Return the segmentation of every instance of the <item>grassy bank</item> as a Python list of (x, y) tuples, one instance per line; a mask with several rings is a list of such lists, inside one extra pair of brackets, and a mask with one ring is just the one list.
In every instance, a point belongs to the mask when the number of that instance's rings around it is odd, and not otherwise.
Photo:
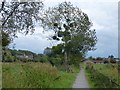
[(120, 80), (119, 79), (118, 68), (117, 64), (110, 64), (112, 65), (108, 64), (95, 64), (91, 65), (90, 67), (90, 64), (87, 70), (86, 68), (86, 73), (89, 83), (91, 86), (91, 88), (117, 88)]
[(85, 71), (86, 76), (89, 84), (90, 88), (97, 88), (97, 86), (95, 86), (95, 82), (91, 79), (92, 75), (92, 74), (87, 71)]
[(98, 71), (106, 76), (107, 76), (114, 80), (118, 83), (118, 79), (120, 83), (120, 77), (118, 71), (118, 64), (95, 64), (94, 67), (97, 71), (98, 69)]
[(50, 64), (40, 63), (3, 63), (2, 66), (2, 73), (3, 75), (2, 80), (3, 84), (3, 88), (71, 88), (74, 81), (77, 73), (78, 72), (78, 68), (77, 70), (76, 68), (74, 73), (69, 73), (61, 71), (58, 71), (58, 69), (54, 67), (53, 68)]

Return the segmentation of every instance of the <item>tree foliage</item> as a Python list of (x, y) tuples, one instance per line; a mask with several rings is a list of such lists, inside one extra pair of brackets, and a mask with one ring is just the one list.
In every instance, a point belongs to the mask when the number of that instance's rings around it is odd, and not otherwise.
[(62, 54), (63, 44), (58, 44), (57, 46), (53, 46), (52, 49), (54, 55), (57, 54), (61, 55)]
[(16, 36), (16, 32), (24, 32), (26, 35), (29, 31), (33, 32), (34, 30), (35, 24), (39, 19), (40, 12), (43, 6), (43, 5), (42, 1), (36, 2), (32, 2), (28, 1), (26, 2), (22, 2), (18, 1), (16, 2), (13, 0), (11, 1), (13, 2), (6, 2), (5, 0), (2, 2), (0, 2), (1, 3), (0, 6), (0, 13), (1, 13), (0, 15), (2, 19), (1, 18), (2, 25), (2, 27), (1, 25), (3, 31), (13, 35), (14, 36)]
[(3, 31), (2, 32), (2, 46), (4, 47), (9, 45), (11, 41), (9, 34), (8, 34)]
[(97, 39), (95, 30), (91, 30), (92, 23), (86, 14), (79, 9), (78, 7), (74, 7), (70, 2), (64, 2), (55, 7), (50, 8), (44, 12), (43, 16), (42, 17), (42, 27), (46, 30), (52, 30), (54, 31), (54, 35), (51, 37), (53, 40), (57, 40), (57, 41), (61, 40), (62, 42), (65, 55), (65, 59), (66, 61), (69, 57), (68, 53), (69, 54), (75, 54), (82, 53), (83, 56), (87, 51), (96, 49), (94, 47), (96, 43)]

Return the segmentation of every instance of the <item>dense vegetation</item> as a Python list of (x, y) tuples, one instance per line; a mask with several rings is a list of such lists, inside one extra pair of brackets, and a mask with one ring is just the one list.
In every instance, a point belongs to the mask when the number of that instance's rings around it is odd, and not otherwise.
[(11, 62), (20, 61), (24, 62), (31, 61), (37, 62), (37, 61), (41, 60), (41, 62), (42, 62), (46, 61), (44, 60), (43, 59), (42, 57), (44, 57), (44, 59), (46, 58), (44, 56), (43, 54), (37, 54), (27, 50), (17, 50), (7, 49), (3, 51), (5, 52), (3, 56), (4, 56), (3, 60), (1, 61), (6, 62)]
[(74, 73), (69, 73), (57, 70), (57, 68), (56, 67), (52, 67), (50, 64), (44, 63), (37, 63), (39, 62), (35, 63), (30, 62), (28, 63), (3, 63), (2, 66), (3, 69), (2, 72), (3, 77), (2, 82), (3, 88), (71, 88), (73, 83), (75, 79), (75, 77), (76, 75), (79, 70), (75, 68), (74, 69)]
[[(2, 62), (38, 62), (45, 63), (49, 63), (53, 66), (55, 66), (59, 68), (61, 70), (62, 68), (62, 70), (64, 69), (65, 71), (65, 68), (63, 64), (64, 60), (63, 61), (63, 57), (64, 59), (63, 54), (57, 54), (56, 51), (54, 53), (50, 54), (37, 54), (27, 50), (18, 50), (6, 49), (4, 52), (3, 58)], [(69, 64), (67, 68), (72, 68), (74, 66), (79, 67), (79, 64), (83, 58), (82, 56), (78, 56), (78, 57), (71, 56), (71, 58), (72, 60), (67, 63)], [(68, 70), (69, 72), (69, 69)]]
[(88, 77), (89, 82), (92, 88), (95, 88), (93, 87), (98, 88), (116, 88), (120, 87), (119, 81), (120, 83), (120, 79), (119, 76), (120, 78), (118, 71), (118, 65), (116, 64), (88, 64), (86, 67), (86, 74)]
[[(69, 65), (69, 70), (67, 73), (65, 70), (64, 65), (62, 65), (62, 60), (60, 56), (61, 55), (51, 55), (37, 54), (30, 51), (24, 50), (18, 50), (6, 49), (3, 61), (4, 63), (2, 64), (3, 84), (3, 88), (38, 88), (71, 88), (76, 76), (76, 75), (79, 71), (78, 67), (73, 64)], [(27, 56), (29, 57), (26, 57)]]

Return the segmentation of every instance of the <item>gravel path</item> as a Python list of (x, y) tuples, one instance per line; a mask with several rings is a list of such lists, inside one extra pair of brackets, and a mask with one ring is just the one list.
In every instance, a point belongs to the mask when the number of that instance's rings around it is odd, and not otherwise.
[(85, 72), (83, 68), (82, 67), (73, 85), (73, 88), (89, 88), (89, 86), (87, 80), (85, 76)]

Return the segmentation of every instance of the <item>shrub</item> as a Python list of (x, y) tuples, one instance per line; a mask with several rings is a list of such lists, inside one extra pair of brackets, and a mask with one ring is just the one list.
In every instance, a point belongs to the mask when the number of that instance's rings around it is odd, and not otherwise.
[(62, 60), (61, 59), (60, 57), (51, 57), (50, 60), (49, 60), (53, 67), (55, 64), (55, 66), (60, 65)]
[(6, 62), (14, 62), (15, 61), (15, 57), (13, 56), (12, 55), (10, 51), (6, 50), (5, 49), (3, 56), (3, 60), (1, 61)]

